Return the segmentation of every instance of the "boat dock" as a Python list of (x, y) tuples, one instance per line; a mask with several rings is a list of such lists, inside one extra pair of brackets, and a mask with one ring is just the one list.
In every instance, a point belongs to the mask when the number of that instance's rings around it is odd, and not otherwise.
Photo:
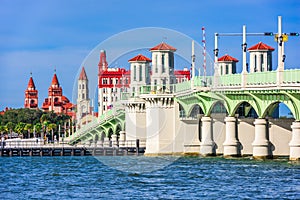
[(65, 148), (59, 147), (35, 147), (31, 148), (1, 148), (0, 151), (0, 157), (5, 157), (28, 156), (132, 156), (143, 155), (145, 150), (145, 148), (133, 148), (106, 147), (97, 147), (93, 148), (87, 147), (63, 147)]
[(53, 143), (45, 144), (40, 141), (34, 142), (26, 140), (11, 141), (7, 140), (5, 143), (1, 143), (0, 148), (0, 157), (33, 156), (134, 156), (143, 155), (145, 151), (145, 144), (140, 145), (139, 141), (130, 141), (125, 144), (121, 145), (113, 145), (112, 143), (104, 144), (102, 143), (98, 145), (94, 143), (94, 144), (75, 145), (73, 146), (66, 143)]

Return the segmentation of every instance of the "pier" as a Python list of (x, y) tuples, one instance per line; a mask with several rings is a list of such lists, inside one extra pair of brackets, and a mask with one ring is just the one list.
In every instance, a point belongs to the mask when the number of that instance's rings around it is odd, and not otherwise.
[(36, 157), (53, 156), (136, 156), (143, 155), (145, 151), (145, 146), (140, 146), (140, 141), (128, 141), (126, 145), (124, 143), (122, 147), (118, 146), (112, 146), (112, 144), (106, 146), (94, 144), (86, 145), (78, 145), (73, 146), (66, 144), (62, 143), (56, 144), (40, 144), (38, 143), (34, 144), (25, 140), (18, 140), (18, 143), (9, 141), (4, 144), (1, 144), (0, 151), (0, 157), (19, 157), (32, 156)]

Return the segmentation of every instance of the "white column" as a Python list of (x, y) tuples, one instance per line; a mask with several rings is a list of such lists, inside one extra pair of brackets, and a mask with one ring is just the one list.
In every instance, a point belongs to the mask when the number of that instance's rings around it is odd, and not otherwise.
[(120, 131), (119, 134), (120, 134), (119, 139), (119, 145), (120, 147), (124, 147), (125, 146), (126, 136), (126, 132), (124, 131)]
[(223, 142), (224, 150), (224, 157), (229, 156), (239, 156), (241, 155), (240, 150), (240, 143), (237, 138), (236, 127), (236, 118), (234, 117), (227, 117), (225, 118), (226, 128), (226, 138), (224, 144)]
[(117, 135), (115, 134), (114, 133), (111, 137), (112, 145), (113, 147), (117, 147)]
[(214, 155), (216, 154), (215, 148), (215, 144), (212, 137), (212, 126), (211, 117), (202, 117), (201, 119), (202, 123), (202, 127), (201, 131), (202, 137), (201, 135), (200, 153), (200, 154), (205, 156)]
[(252, 142), (253, 150), (253, 157), (259, 159), (263, 159), (268, 158), (271, 156), (269, 150), (269, 143), (267, 135), (267, 123), (266, 119), (255, 119), (254, 123), (255, 127), (255, 138), (253, 144)]
[(260, 53), (257, 53), (257, 72), (261, 72), (261, 57)]
[(298, 121), (295, 122), (294, 121), (291, 127), (292, 129), (292, 139), (289, 144), (290, 148), (290, 154), (289, 159), (292, 160), (300, 160), (300, 122)]
[(110, 140), (107, 136), (106, 138), (105, 136), (103, 146), (106, 147), (110, 147)]

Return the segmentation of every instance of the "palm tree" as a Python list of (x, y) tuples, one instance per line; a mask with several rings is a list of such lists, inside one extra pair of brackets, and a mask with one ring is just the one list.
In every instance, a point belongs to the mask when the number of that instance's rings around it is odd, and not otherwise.
[(51, 140), (54, 141), (54, 130), (56, 130), (57, 126), (56, 124), (52, 123), (48, 125), (48, 126), (49, 131), (51, 131)]
[(34, 126), (35, 132), (39, 134), (41, 133), (42, 128), (42, 124), (40, 123), (36, 123)]
[(9, 121), (6, 125), (7, 131), (11, 132), (10, 133), (10, 138), (12, 138), (12, 130), (14, 129), (15, 125), (14, 123), (10, 122)]
[(34, 125), (30, 124), (27, 123), (24, 128), (25, 131), (28, 131), (27, 135), (28, 133), (28, 138), (30, 138), (31, 131), (33, 126)]
[(20, 136), (23, 136), (23, 132), (26, 124), (22, 122), (19, 122), (15, 127), (14, 129), (16, 133), (17, 132)]

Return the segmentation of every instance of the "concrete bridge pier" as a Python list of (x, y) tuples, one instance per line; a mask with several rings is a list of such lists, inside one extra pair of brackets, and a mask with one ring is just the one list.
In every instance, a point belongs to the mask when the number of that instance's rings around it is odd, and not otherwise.
[(212, 121), (211, 117), (202, 117), (201, 120), (202, 124), (201, 133), (201, 139), (200, 150), (200, 154), (204, 156), (211, 156), (216, 155), (216, 151), (215, 147), (216, 147), (214, 140), (213, 142), (212, 131)]
[(300, 160), (300, 121), (295, 121), (297, 122), (293, 122), (291, 127), (292, 129), (292, 138), (289, 144), (290, 148), (290, 155), (289, 159), (292, 160)]
[(267, 120), (262, 118), (257, 118), (259, 119), (255, 119), (254, 123), (255, 127), (255, 138), (252, 144), (253, 148), (253, 157), (256, 159), (262, 159), (271, 158), (272, 156), (270, 153), (270, 143), (268, 137), (268, 131), (267, 124)]
[(112, 136), (111, 134), (112, 147), (117, 147), (118, 145), (118, 141), (117, 134), (113, 134)]
[(105, 138), (104, 136), (104, 140), (103, 145), (105, 147), (110, 147), (110, 138), (106, 136)]
[(120, 147), (124, 147), (125, 146), (126, 136), (126, 132), (124, 131), (120, 131), (119, 134), (120, 134), (119, 139), (119, 145)]
[(226, 138), (224, 144), (223, 142), (224, 150), (224, 154), (223, 152), (224, 157), (230, 157), (241, 156), (240, 143), (237, 137), (237, 119), (234, 117), (232, 117), (228, 116), (230, 117), (225, 117), (226, 129)]

